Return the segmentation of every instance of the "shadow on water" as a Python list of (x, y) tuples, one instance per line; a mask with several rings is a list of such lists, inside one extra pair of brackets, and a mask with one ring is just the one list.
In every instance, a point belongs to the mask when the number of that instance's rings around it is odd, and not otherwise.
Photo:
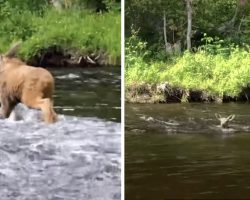
[(15, 110), (21, 117), (17, 117), (20, 121), (14, 121), (15, 116), (12, 112), (10, 119), (0, 120), (0, 188), (1, 200), (65, 200), (88, 199), (93, 200), (102, 199), (106, 200), (113, 199), (120, 199), (121, 193), (121, 183), (120, 176), (121, 166), (120, 133), (121, 127), (120, 122), (120, 79), (118, 71), (114, 73), (111, 68), (105, 69), (102, 68), (99, 73), (97, 69), (79, 72), (79, 69), (70, 70), (52, 71), (56, 78), (57, 88), (55, 98), (57, 111), (59, 114), (59, 121), (54, 124), (47, 125), (41, 122), (41, 111), (29, 109), (20, 103)]
[[(151, 105), (147, 104), (140, 105), (138, 104), (126, 104), (125, 151), (125, 172), (126, 200), (141, 199), (146, 200), (157, 199), (248, 199), (250, 196), (250, 160), (249, 154), (250, 150), (250, 136), (249, 132), (250, 108), (250, 104), (166, 104)], [(232, 122), (229, 129), (223, 129), (219, 126), (219, 122), (214, 115), (216, 113), (226, 116), (233, 114), (237, 115)]]

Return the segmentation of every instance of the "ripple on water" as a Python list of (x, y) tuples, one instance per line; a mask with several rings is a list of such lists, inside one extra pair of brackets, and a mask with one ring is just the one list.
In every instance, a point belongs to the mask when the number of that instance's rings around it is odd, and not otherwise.
[(68, 199), (120, 199), (120, 173), (121, 167), (120, 162), (120, 124), (118, 123), (104, 121), (96, 118), (78, 118), (66, 116), (59, 116), (59, 122), (49, 125), (35, 121), (28, 121), (22, 120), (15, 122), (11, 119), (4, 120), (0, 120), (0, 128), (1, 132), (0, 143), (0, 187), (1, 199), (8, 200), (39, 199), (43, 200)]

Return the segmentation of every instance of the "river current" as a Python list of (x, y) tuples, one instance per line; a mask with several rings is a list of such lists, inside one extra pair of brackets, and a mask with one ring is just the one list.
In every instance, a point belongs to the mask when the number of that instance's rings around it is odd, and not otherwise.
[(1, 200), (81, 200), (79, 199), (99, 200), (120, 199), (121, 193), (121, 181), (120, 177), (121, 165), (121, 136), (120, 113), (120, 73), (118, 68), (95, 68), (81, 70), (77, 69), (65, 70), (52, 70), (56, 82), (55, 105), (55, 109), (59, 116), (58, 122), (48, 125), (41, 122), (41, 111), (29, 109), (20, 103), (17, 107), (15, 111), (19, 116), (17, 122), (13, 114), (9, 119), (0, 120), (0, 188)]

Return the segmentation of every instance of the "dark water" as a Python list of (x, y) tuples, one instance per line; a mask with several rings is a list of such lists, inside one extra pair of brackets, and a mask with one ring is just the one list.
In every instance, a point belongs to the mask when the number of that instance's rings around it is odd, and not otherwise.
[(120, 199), (121, 193), (121, 180), (120, 176), (121, 166), (121, 150), (120, 99), (120, 79), (119, 70), (110, 68), (104, 69), (97, 68), (93, 69), (85, 69), (81, 73), (78, 69), (68, 70), (53, 71), (57, 84), (55, 99), (56, 109), (59, 115), (59, 122), (49, 125), (40, 122), (41, 112), (36, 110), (29, 109), (22, 105), (18, 105), (15, 111), (24, 118), (18, 121), (13, 120), (13, 115), (8, 119), (0, 120), (0, 188), (1, 200), (82, 200), (86, 199), (95, 200), (101, 200)]
[(121, 99), (120, 101), (121, 93), (121, 71), (119, 67), (108, 67), (104, 68), (99, 68), (77, 69), (65, 69), (51, 70), (55, 78), (56, 82), (55, 107), (57, 112), (68, 115), (80, 116), (85, 117), (97, 117), (102, 119), (109, 120), (117, 122), (121, 122)]
[[(125, 150), (125, 189), (126, 200), (132, 200), (136, 199), (147, 200), (158, 199), (156, 200), (173, 199), (250, 199), (250, 104), (230, 104), (163, 104), (154, 105), (150, 104), (126, 104)], [(231, 114), (236, 114), (235, 120), (233, 120), (229, 129), (223, 129), (218, 126), (219, 122), (213, 114), (219, 113), (225, 116)]]

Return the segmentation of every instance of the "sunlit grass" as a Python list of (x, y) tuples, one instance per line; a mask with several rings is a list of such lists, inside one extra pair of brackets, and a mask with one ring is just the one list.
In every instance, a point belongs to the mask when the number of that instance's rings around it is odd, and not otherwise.
[(199, 51), (196, 53), (189, 53), (187, 52), (177, 58), (172, 62), (162, 63), (164, 62), (155, 62), (149, 63), (140, 58), (135, 58), (136, 61), (131, 65), (126, 67), (126, 86), (132, 85), (135, 83), (159, 83), (168, 82), (175, 86), (179, 86), (183, 88), (203, 90), (211, 94), (236, 96), (240, 91), (250, 83), (250, 52), (236, 48), (230, 54), (226, 56), (222, 54), (210, 54), (204, 51)]
[[(13, 17), (11, 24), (7, 18), (1, 21), (0, 24), (3, 28), (0, 28), (0, 39), (1, 45), (0, 50), (3, 51), (7, 49), (13, 41), (23, 40), (20, 56), (27, 60), (38, 53), (42, 49), (55, 45), (68, 49), (73, 48), (77, 49), (82, 52), (101, 52), (106, 54), (113, 60), (120, 58), (121, 50), (121, 36), (120, 29), (121, 25), (120, 14), (116, 12), (102, 13), (104, 14), (91, 13), (86, 10), (64, 10), (60, 12), (52, 9), (47, 9), (43, 15), (37, 15), (28, 11), (24, 11), (16, 17)], [(16, 24), (12, 22), (16, 20)], [(5, 32), (9, 30), (9, 33)]]

